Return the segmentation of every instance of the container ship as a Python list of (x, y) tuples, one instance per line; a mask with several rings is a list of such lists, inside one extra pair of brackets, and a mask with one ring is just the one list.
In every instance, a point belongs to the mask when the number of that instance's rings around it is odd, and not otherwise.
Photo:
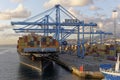
[(21, 37), (19, 37), (17, 47), (17, 51), (20, 58), (21, 63), (33, 68), (38, 69), (42, 71), (43, 71), (53, 66), (53, 62), (49, 60), (49, 57), (54, 58), (54, 57), (58, 57), (59, 49), (59, 42), (57, 40), (50, 36), (42, 36), (34, 33), (30, 33), (30, 34), (25, 35)]

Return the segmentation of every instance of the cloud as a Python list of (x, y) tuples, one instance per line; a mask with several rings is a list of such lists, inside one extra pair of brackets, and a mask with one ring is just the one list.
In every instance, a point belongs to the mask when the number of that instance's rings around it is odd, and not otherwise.
[(61, 5), (70, 7), (75, 6), (85, 6), (91, 4), (93, 4), (93, 0), (66, 0), (68, 1), (62, 0), (50, 0), (44, 4), (44, 7), (48, 7), (46, 8), (53, 6), (57, 4), (61, 4)]
[(4, 34), (4, 36), (13, 37), (17, 37), (22, 35), (20, 34), (14, 33), (10, 33), (8, 34)]
[[(112, 18), (107, 18), (103, 20), (101, 19), (94, 19), (93, 23), (94, 21), (95, 23), (95, 20), (98, 25), (99, 29), (106, 32), (110, 32), (114, 33), (114, 22)], [(119, 34), (120, 34), (120, 30), (119, 32), (120, 28), (120, 26), (119, 28), (120, 24), (116, 23), (116, 33)]]
[(116, 7), (119, 9), (120, 9), (120, 4)]
[(22, 0), (10, 0), (13, 2), (17, 2), (18, 3), (24, 1)]
[(0, 20), (8, 20), (14, 18), (26, 18), (30, 16), (31, 14), (31, 12), (24, 8), (25, 7), (21, 4), (19, 4), (17, 8), (13, 10), (8, 10), (10, 9), (0, 12)]
[(4, 12), (0, 12), (0, 20), (7, 20), (11, 19), (11, 17), (8, 13)]
[(5, 24), (0, 24), (0, 30), (2, 31), (6, 29), (10, 29), (14, 27), (13, 26)]
[[(105, 24), (104, 25), (102, 29), (104, 31), (106, 31), (114, 33), (114, 24), (112, 20), (111, 22), (109, 22)], [(119, 29), (120, 31), (120, 26), (119, 28), (120, 24), (117, 24), (116, 27), (116, 31), (117, 35), (120, 34)]]
[[(105, 14), (100, 14), (100, 13), (95, 14), (94, 16), (89, 16), (81, 13), (80, 11), (76, 10), (75, 8), (71, 7), (67, 10), (72, 13), (73, 15), (75, 15), (77, 18), (79, 18), (80, 20), (84, 20), (85, 21), (85, 23), (89, 23), (89, 22), (97, 23), (98, 25), (97, 27), (98, 27), (98, 30), (101, 30), (106, 32), (112, 32), (113, 33), (114, 30), (114, 23), (113, 23), (113, 20), (112, 17), (109, 17), (110, 18), (106, 17), (106, 15)], [(120, 24), (117, 24), (117, 34), (120, 34), (119, 30), (120, 30), (120, 28), (118, 26), (120, 26)], [(95, 16), (95, 15), (97, 15)], [(96, 16), (98, 16), (96, 17)]]
[[(14, 39), (21, 35), (22, 34), (15, 33), (13, 29), (13, 26), (9, 25), (7, 25), (3, 24), (3, 25), (4, 26), (0, 25), (0, 29), (3, 29), (1, 30), (0, 31), (1, 35), (0, 33), (0, 38), (3, 38), (8, 40), (9, 43), (9, 39), (12, 38)], [(2, 26), (2, 27), (1, 28), (1, 26)], [(4, 40), (3, 39), (3, 41), (4, 41)], [(4, 44), (5, 44), (5, 43), (4, 42)]]
[(97, 2), (100, 1), (106, 1), (104, 0), (93, 0)]
[(102, 9), (96, 6), (92, 5), (93, 6), (90, 6), (89, 10), (96, 11), (96, 10), (100, 10)]
[[(96, 19), (95, 17), (89, 17), (89, 16), (85, 16), (85, 15), (83, 15), (84, 18), (83, 19), (85, 21), (85, 23), (94, 22), (94, 23), (97, 23), (98, 26), (97, 26), (98, 27), (97, 30), (101, 30), (106, 32), (111, 32), (114, 33), (114, 21), (113, 21), (112, 17), (109, 17), (109, 18), (104, 18), (103, 20), (101, 17), (97, 17)], [(120, 27), (119, 26), (120, 26), (120, 24), (118, 22), (116, 22), (116, 33), (117, 33), (117, 35), (120, 34), (120, 31), (119, 30), (120, 30)], [(117, 20), (118, 21), (118, 20)]]
[(80, 13), (77, 9), (76, 11), (73, 7), (71, 7), (67, 10), (73, 15), (76, 16), (76, 17), (80, 15)]
[(103, 28), (103, 23), (101, 22), (96, 23), (98, 24), (98, 26), (100, 29)]
[[(117, 17), (120, 21), (120, 14), (119, 16), (120, 12), (120, 4), (119, 4), (116, 9), (117, 13)], [(112, 15), (112, 17), (116, 17), (114, 16)]]
[(93, 20), (93, 17), (90, 17), (85, 14), (80, 11), (82, 10), (79, 10), (74, 7), (68, 7), (67, 10), (74, 16), (78, 19), (82, 20), (86, 20), (85, 21), (89, 18), (92, 18)]
[(0, 27), (0, 32), (3, 32), (5, 30), (1, 28)]

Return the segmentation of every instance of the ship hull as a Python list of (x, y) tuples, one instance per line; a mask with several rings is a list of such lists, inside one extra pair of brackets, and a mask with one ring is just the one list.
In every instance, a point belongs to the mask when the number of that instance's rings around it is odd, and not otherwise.
[(106, 72), (102, 71), (103, 74), (105, 78), (105, 80), (120, 80), (120, 73), (114, 72)]
[(45, 59), (48, 57), (35, 57), (35, 59), (31, 59), (33, 58), (30, 56), (20, 55), (19, 53), (20, 63), (21, 63), (27, 66), (35, 69), (40, 71), (41, 72), (45, 72), (43, 71), (50, 70), (52, 67), (53, 69), (53, 62), (49, 60)]

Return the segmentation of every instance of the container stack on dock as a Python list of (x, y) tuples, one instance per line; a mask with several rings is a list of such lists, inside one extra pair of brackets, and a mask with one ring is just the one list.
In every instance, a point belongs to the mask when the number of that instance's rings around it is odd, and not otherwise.
[[(85, 48), (85, 55), (91, 55), (95, 57), (104, 58), (104, 59), (113, 60), (113, 61), (116, 60), (116, 55), (114, 51), (115, 49), (114, 48), (114, 44), (84, 44)], [(63, 45), (63, 49), (65, 53), (74, 54), (72, 55), (77, 55), (76, 50), (77, 52), (77, 45), (73, 44), (64, 46)], [(116, 52), (119, 53), (120, 53), (120, 46), (118, 43), (116, 46)], [(82, 47), (81, 48), (82, 50)]]
[(97, 45), (97, 53), (101, 55), (103, 55), (107, 54), (107, 49), (106, 45), (102, 44), (98, 44), (100, 45)]
[[(85, 46), (86, 49), (86, 53), (89, 54), (98, 53), (96, 54), (102, 55), (106, 54), (110, 55), (114, 55), (114, 45), (108, 44), (110, 45), (102, 44), (93, 44), (95, 45), (91, 45)], [(117, 45), (117, 50), (116, 48), (117, 52), (120, 52), (120, 45)]]

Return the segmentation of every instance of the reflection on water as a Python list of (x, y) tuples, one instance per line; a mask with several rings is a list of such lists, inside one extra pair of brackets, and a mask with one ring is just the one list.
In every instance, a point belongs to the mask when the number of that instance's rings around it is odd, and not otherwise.
[(40, 77), (39, 72), (38, 72), (35, 70), (24, 65), (20, 64), (19, 66), (18, 75), (19, 73), (18, 77), (19, 75), (18, 79), (19, 78), (22, 80), (29, 80), (36, 79), (40, 79)]
[(49, 69), (48, 69), (43, 72), (41, 78), (42, 76), (42, 80), (47, 80), (45, 79), (53, 80), (57, 80), (59, 76), (58, 77), (59, 73), (58, 75), (59, 71), (59, 66), (55, 64), (52, 65), (54, 65), (53, 68)]
[(59, 65), (55, 64), (54, 65), (52, 69), (48, 70), (46, 70), (46, 71), (42, 73), (36, 70), (22, 64), (19, 65), (18, 75), (19, 73), (18, 77), (19, 75), (18, 79), (23, 80), (85, 80), (85, 79), (77, 77), (78, 76), (74, 75), (71, 73), (60, 67)]
[[(28, 67), (22, 64), (20, 64), (18, 74), (19, 72), (19, 78), (21, 78), (21, 80), (35, 80), (33, 79), (38, 80), (58, 80), (57, 74), (58, 72), (58, 70), (56, 70), (57, 68), (50, 69), (49, 71), (46, 71), (42, 73), (34, 69)], [(57, 67), (58, 67), (58, 65), (54, 65)]]

